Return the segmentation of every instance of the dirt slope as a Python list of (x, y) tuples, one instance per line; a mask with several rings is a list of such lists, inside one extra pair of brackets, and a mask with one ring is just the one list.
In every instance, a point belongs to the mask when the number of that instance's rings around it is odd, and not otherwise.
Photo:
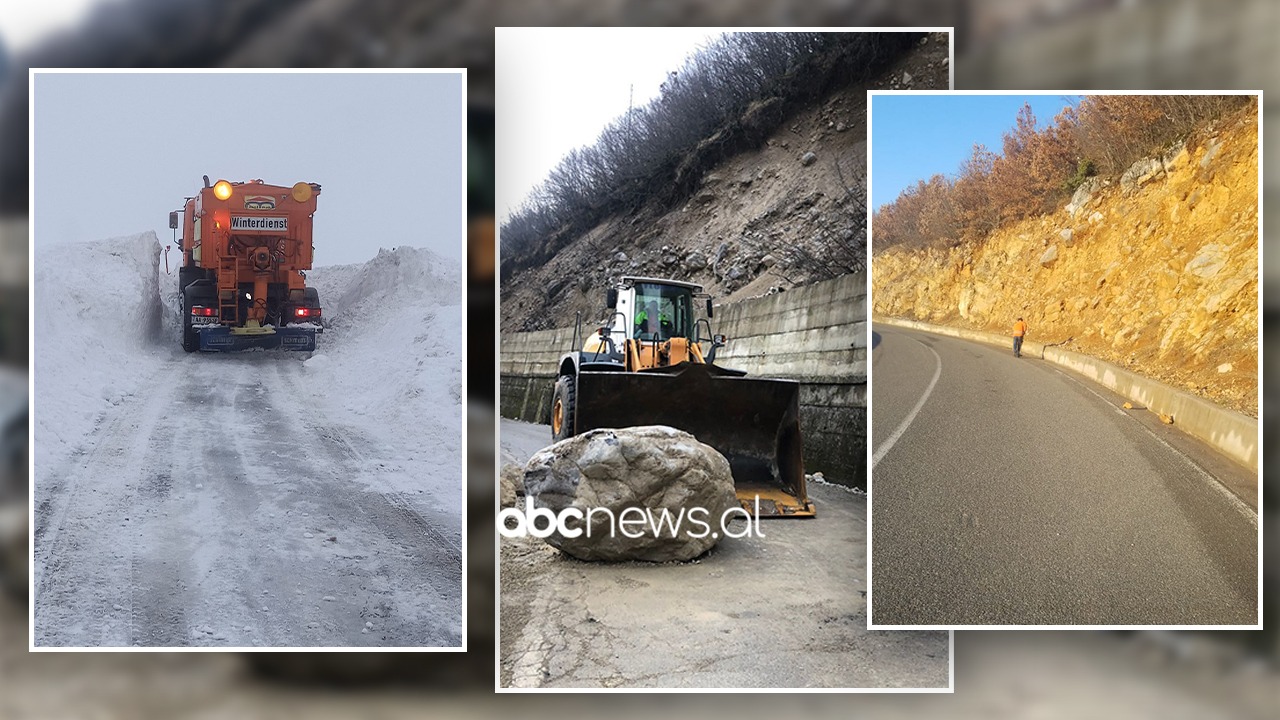
[(866, 140), (865, 90), (947, 88), (949, 82), (948, 37), (935, 32), (870, 85), (838, 87), (819, 102), (794, 114), (759, 148), (737, 154), (704, 174), (697, 190), (686, 203), (667, 212), (649, 206), (632, 215), (612, 217), (578, 238), (544, 265), (515, 273), (502, 286), (502, 330), (508, 332), (571, 326), (577, 311), (592, 319), (601, 314), (605, 289), (611, 280), (626, 275), (667, 277), (701, 283), (719, 299), (737, 299), (813, 282), (822, 276), (794, 262), (795, 247), (814, 247), (832, 240), (859, 240), (863, 223), (854, 221), (854, 208), (865, 208)]

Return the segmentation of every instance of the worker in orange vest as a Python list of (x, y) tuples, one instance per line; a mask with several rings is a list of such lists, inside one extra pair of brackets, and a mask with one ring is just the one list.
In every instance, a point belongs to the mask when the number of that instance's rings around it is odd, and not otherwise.
[(1023, 340), (1027, 327), (1022, 317), (1019, 317), (1015, 323), (1013, 329), (1013, 349), (1015, 357), (1021, 357), (1020, 352)]

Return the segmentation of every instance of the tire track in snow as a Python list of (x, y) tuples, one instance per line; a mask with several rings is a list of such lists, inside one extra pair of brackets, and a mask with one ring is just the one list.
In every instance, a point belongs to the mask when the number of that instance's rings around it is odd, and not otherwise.
[(455, 646), (461, 642), (462, 553), (458, 518), (433, 509), (428, 496), (408, 497), (385, 478), (424, 471), (422, 462), (325, 416), (321, 394), (330, 389), (309, 385), (300, 357), (263, 354), (224, 356), (174, 354), (147, 382), (149, 392), (134, 396), (110, 413), (80, 454), (37, 477), (35, 642), (42, 646)]
[[(364, 435), (352, 427), (330, 423), (320, 411), (320, 403), (295, 404), (289, 411), (294, 426), (332, 461), (324, 464), (335, 471), (326, 490), (333, 507), (357, 509), (360, 513), (362, 539), (368, 543), (369, 558), (358, 570), (368, 581), (359, 589), (366, 602), (360, 613), (380, 617), (389, 635), (384, 645), (457, 646), (461, 641), (461, 632), (453, 618), (461, 618), (462, 566), (459, 531), (455, 534), (448, 517), (427, 510), (389, 485), (380, 475), (401, 472), (413, 464), (395, 456), (395, 450)], [(278, 367), (280, 392), (291, 397), (313, 397), (324, 390), (310, 386), (303, 370), (294, 366), (289, 373)], [(349, 518), (337, 517), (339, 523)]]
[(132, 643), (134, 608), (130, 580), (138, 523), (137, 489), (151, 449), (149, 442), (173, 395), (164, 383), (155, 380), (164, 377), (167, 364), (143, 384), (157, 391), (138, 395), (116, 407), (103, 421), (104, 430), (97, 438), (89, 437), (81, 452), (46, 475), (38, 475), (35, 483), (36, 511), (33, 586), (35, 590), (35, 637), (37, 644), (126, 646)]

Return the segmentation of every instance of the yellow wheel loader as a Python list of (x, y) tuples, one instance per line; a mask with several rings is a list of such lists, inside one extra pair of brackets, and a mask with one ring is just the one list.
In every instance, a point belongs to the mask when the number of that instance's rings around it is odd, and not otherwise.
[[(747, 512), (765, 517), (812, 517), (816, 509), (807, 496), (803, 466), (799, 417), (799, 384), (793, 381), (747, 377), (745, 372), (715, 365), (715, 353), (725, 342), (724, 336), (711, 334), (712, 301), (700, 285), (672, 280), (627, 276), (607, 292), (608, 318), (582, 342), (581, 321), (575, 329), (572, 351), (562, 356), (552, 397), (551, 420), (553, 439), (558, 441), (597, 428), (667, 425), (687, 432), (724, 455), (730, 464), (739, 501)], [(695, 301), (705, 300), (705, 317), (695, 318)]]

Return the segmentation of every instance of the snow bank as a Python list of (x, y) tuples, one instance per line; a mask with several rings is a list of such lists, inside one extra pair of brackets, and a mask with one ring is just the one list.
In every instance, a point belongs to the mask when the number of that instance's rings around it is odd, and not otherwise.
[(324, 399), (349, 416), (364, 418), (384, 436), (409, 436), (422, 452), (441, 453), (441, 466), (461, 467), (462, 347), (461, 265), (424, 249), (403, 247), (383, 251), (365, 264), (319, 268), (308, 274), (308, 283), (317, 288), (324, 311), (324, 332), (320, 337), (317, 350), (304, 366), (320, 385), (329, 388)]
[(318, 288), (327, 318), (334, 322), (364, 323), (370, 311), (393, 304), (457, 305), (460, 300), (461, 269), (457, 262), (443, 258), (427, 250), (402, 246), (392, 250), (380, 249), (375, 258), (363, 264), (319, 268), (308, 274), (308, 282)]
[(160, 245), (154, 231), (97, 241), (36, 248), (34, 260), (34, 362), (36, 461), (65, 457), (68, 450), (78, 445), (106, 411), (143, 389), (137, 385), (151, 374), (147, 371), (158, 361), (149, 350), (160, 340), (161, 316), (157, 279)]
[[(308, 273), (308, 282), (318, 289), (325, 315), (316, 353), (276, 355), (277, 362), (302, 362), (316, 392), (316, 402), (329, 405), (325, 414), (422, 452), (439, 454), (441, 467), (461, 467), (462, 341), (461, 266), (426, 250), (404, 247), (382, 251), (368, 263), (320, 268)], [(162, 364), (213, 361), (208, 356), (184, 354), (180, 349), (181, 313), (177, 283), (180, 254), (170, 253), (168, 274), (163, 267), (161, 244), (154, 233), (149, 233), (37, 250), (35, 257), (35, 383), (36, 463), (42, 466), (69, 457), (111, 408), (146, 391), (145, 382), (164, 382)]]

